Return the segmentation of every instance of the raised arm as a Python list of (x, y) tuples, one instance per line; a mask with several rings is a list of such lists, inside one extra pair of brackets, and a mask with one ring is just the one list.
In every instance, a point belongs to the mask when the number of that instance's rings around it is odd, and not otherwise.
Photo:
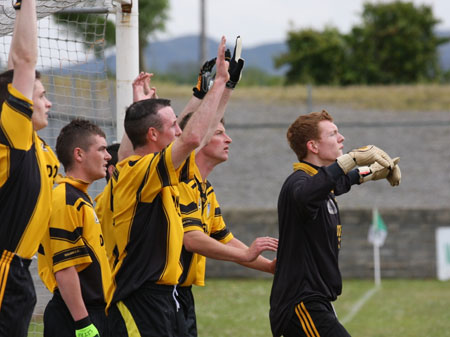
[[(151, 87), (151, 78), (154, 76), (153, 73), (149, 73), (141, 72), (132, 83), (133, 93), (133, 102), (135, 102), (146, 99), (154, 98), (158, 98), (156, 91), (156, 87)], [(132, 144), (125, 131), (120, 144), (118, 152), (118, 160), (119, 162), (133, 154), (134, 152)]]
[(9, 67), (14, 68), (14, 73), (12, 85), (26, 97), (32, 99), (35, 77), (35, 69), (37, 61), (37, 28), (36, 5), (35, 0), (28, 0), (22, 2), (20, 9), (16, 10), (16, 17), (13, 36), (9, 56)]
[[(180, 137), (175, 140), (172, 150), (172, 159), (174, 167), (178, 168), (191, 152), (200, 146), (214, 120), (226, 84), (229, 79), (228, 68), (229, 64), (225, 59), (225, 46), (226, 40), (223, 36), (218, 49), (218, 53), (216, 63), (216, 77), (213, 85), (202, 101), (198, 109), (196, 110), (184, 129)], [(219, 123), (217, 122), (214, 128)]]

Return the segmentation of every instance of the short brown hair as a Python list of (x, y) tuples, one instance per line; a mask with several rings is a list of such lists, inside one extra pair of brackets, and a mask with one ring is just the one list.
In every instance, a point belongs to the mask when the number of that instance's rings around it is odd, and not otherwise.
[(149, 128), (153, 127), (159, 130), (163, 127), (162, 121), (158, 113), (160, 109), (170, 106), (170, 100), (161, 98), (155, 99), (147, 99), (135, 102), (127, 108), (125, 116), (124, 125), (125, 131), (132, 144), (134, 149), (146, 145), (147, 141), (146, 136)]
[[(12, 83), (14, 74), (14, 70), (10, 69), (0, 74), (0, 107), (1, 107), (8, 96), (8, 84)], [(36, 80), (40, 80), (41, 76), (40, 72), (36, 71), (35, 72), (35, 78)]]
[(72, 168), (74, 163), (73, 150), (77, 147), (87, 151), (92, 144), (91, 137), (92, 136), (98, 135), (106, 139), (105, 134), (102, 129), (95, 124), (87, 120), (77, 118), (73, 120), (68, 124), (62, 128), (57, 138), (56, 145), (56, 152), (59, 160), (66, 171)]
[(307, 153), (307, 142), (311, 140), (319, 140), (319, 130), (318, 126), (319, 122), (326, 120), (333, 122), (333, 118), (331, 116), (325, 109), (320, 112), (312, 112), (308, 114), (299, 116), (296, 120), (292, 123), (287, 132), (287, 139), (289, 144), (291, 148), (296, 154), (298, 159), (302, 160), (306, 157)]

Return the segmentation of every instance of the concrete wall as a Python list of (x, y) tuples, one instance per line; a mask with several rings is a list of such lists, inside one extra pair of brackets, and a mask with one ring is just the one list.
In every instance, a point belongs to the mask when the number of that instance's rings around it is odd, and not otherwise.
[[(450, 226), (450, 209), (426, 210), (411, 209), (389, 210), (380, 209), (379, 211), (388, 229), (388, 236), (380, 252), (382, 278), (436, 278), (436, 258), (435, 231), (437, 227)], [(342, 241), (342, 247), (340, 253), (340, 268), (344, 278), (373, 278), (373, 246), (368, 242), (367, 237), (372, 217), (371, 210), (341, 210), (341, 221), (343, 226)], [(251, 243), (255, 237), (268, 235), (278, 237), (277, 216), (276, 210), (255, 210), (223, 210), (224, 215), (227, 225), (236, 237), (247, 244)], [(243, 267), (233, 263), (208, 259), (207, 266), (207, 277), (271, 277), (270, 275)], [(272, 258), (276, 255), (271, 253), (264, 253), (265, 257)]]

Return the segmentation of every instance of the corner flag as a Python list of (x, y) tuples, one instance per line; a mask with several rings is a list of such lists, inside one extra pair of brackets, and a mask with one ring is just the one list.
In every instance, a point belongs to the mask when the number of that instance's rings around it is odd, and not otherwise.
[(372, 225), (369, 230), (368, 237), (368, 241), (374, 245), (378, 246), (379, 247), (383, 246), (384, 243), (387, 236), (387, 230), (386, 226), (377, 209), (373, 209), (373, 216)]

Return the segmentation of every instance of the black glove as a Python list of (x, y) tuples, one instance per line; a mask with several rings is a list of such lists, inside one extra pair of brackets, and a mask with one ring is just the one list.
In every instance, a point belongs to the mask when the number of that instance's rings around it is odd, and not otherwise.
[(216, 61), (216, 58), (214, 58), (210, 60), (205, 62), (201, 68), (198, 77), (197, 85), (193, 88), (193, 95), (202, 100), (208, 91), (212, 83), (213, 77), (212, 70), (215, 65)]
[(14, 9), (16, 10), (20, 10), (21, 8), (21, 4), (23, 0), (12, 0), (12, 4)]
[(242, 45), (240, 36), (236, 37), (236, 42), (234, 50), (233, 56), (230, 60), (230, 52), (231, 51), (227, 50), (225, 56), (226, 60), (230, 62), (229, 67), (230, 80), (225, 84), (227, 88), (234, 89), (240, 80), (242, 76), (242, 70), (244, 66), (244, 59), (241, 58), (241, 52), (242, 48), (241, 45)]

